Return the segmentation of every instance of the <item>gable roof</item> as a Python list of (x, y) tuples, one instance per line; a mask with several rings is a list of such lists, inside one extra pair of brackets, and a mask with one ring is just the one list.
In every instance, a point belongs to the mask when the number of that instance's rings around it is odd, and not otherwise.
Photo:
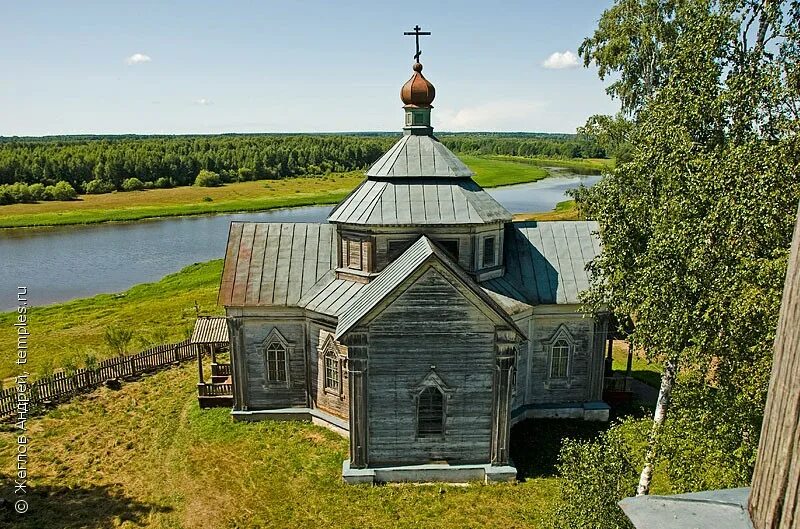
[(468, 178), (475, 175), (463, 162), (433, 136), (425, 135), (405, 135), (399, 140), (380, 158), (367, 170), (366, 175), (371, 177), (393, 178), (422, 177)]
[(505, 276), (481, 282), (483, 287), (503, 296), (529, 305), (550, 304), (581, 304), (579, 294), (590, 287), (590, 275), (586, 268), (588, 263), (600, 253), (600, 241), (597, 235), (598, 224), (591, 221), (549, 221), (545, 222), (526, 222), (507, 225), (504, 243), (504, 256), (506, 271)]
[(433, 258), (438, 260), (492, 310), (523, 338), (524, 334), (505, 310), (501, 307), (469, 276), (442, 250), (432, 241), (423, 235), (399, 257), (385, 268), (378, 276), (361, 290), (360, 295), (339, 314), (335, 337), (338, 339), (365, 317), (383, 300), (390, 295), (419, 268)]
[(479, 224), (511, 221), (512, 215), (490, 195), (471, 179), (450, 180), (439, 178), (401, 178), (388, 180), (366, 180), (338, 205), (329, 215), (328, 222), (364, 225), (434, 225)]
[(253, 223), (231, 222), (218, 299), (218, 303), (224, 306), (252, 306), (297, 305), (304, 294), (308, 293), (314, 285), (336, 266), (336, 231), (334, 225), (310, 223)]

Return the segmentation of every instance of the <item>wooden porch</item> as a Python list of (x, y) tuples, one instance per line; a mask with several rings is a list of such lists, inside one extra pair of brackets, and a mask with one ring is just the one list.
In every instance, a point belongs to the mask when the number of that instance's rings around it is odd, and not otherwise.
[[(198, 379), (197, 389), (198, 393), (198, 401), (201, 408), (222, 407), (233, 407), (232, 365), (224, 360), (229, 359), (230, 345), (228, 338), (227, 323), (224, 317), (199, 316), (197, 320), (191, 340), (197, 347)], [(204, 352), (210, 356), (210, 379), (206, 377), (203, 362)]]

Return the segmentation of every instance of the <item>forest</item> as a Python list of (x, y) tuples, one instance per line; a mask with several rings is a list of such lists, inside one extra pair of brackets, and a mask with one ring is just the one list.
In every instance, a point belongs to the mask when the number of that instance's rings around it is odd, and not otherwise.
[[(218, 135), (214, 136), (57, 136), (41, 138), (0, 138), (0, 204), (74, 198), (75, 193), (99, 193), (121, 190), (192, 185), (201, 170), (217, 173), (223, 182), (284, 178), (293, 176), (314, 175), (362, 169), (372, 163), (396, 141), (397, 134), (366, 133), (349, 135), (315, 134)], [(605, 152), (596, 141), (573, 135), (521, 134), (443, 134), (440, 139), (450, 148), (460, 153), (571, 158), (603, 157)]]

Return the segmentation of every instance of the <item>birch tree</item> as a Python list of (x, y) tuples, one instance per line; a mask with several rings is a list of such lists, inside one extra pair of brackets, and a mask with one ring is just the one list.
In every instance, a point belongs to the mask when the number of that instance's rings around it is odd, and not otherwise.
[(586, 301), (610, 306), (618, 315), (629, 315), (636, 323), (633, 337), (651, 360), (665, 363), (664, 373), (637, 494), (648, 494), (675, 388), (685, 372), (694, 389), (713, 388), (715, 396), (729, 396), (735, 435), (748, 446), (745, 457), (753, 457), (766, 390), (771, 340), (777, 314), (783, 275), (800, 188), (800, 143), (798, 139), (800, 1), (766, 0), (618, 0), (602, 16), (594, 35), (584, 40), (579, 50), (586, 65), (597, 64), (600, 77), (615, 79), (607, 91), (621, 101), (622, 110), (630, 122), (628, 158), (594, 188), (577, 193), (580, 209), (598, 221), (604, 249), (592, 265), (595, 279)]

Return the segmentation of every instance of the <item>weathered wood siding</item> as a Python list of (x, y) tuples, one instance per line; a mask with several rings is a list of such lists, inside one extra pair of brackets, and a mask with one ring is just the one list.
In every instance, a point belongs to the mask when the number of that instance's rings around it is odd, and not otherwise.
[[(247, 377), (247, 393), (248, 409), (252, 410), (291, 407), (304, 407), (308, 406), (306, 375), (306, 350), (305, 319), (300, 317), (293, 319), (276, 319), (260, 317), (248, 317), (243, 321), (243, 338)], [(290, 344), (289, 359), (288, 384), (269, 383), (266, 381), (265, 340), (274, 327)]]
[[(596, 321), (590, 317), (583, 318), (581, 313), (566, 312), (559, 314), (535, 314), (531, 319), (528, 330), (527, 355), (518, 367), (527, 371), (524, 375), (517, 374), (518, 385), (515, 406), (522, 401), (526, 404), (577, 404), (601, 399), (593, 372), (602, 368), (602, 363), (595, 358), (599, 353), (602, 358), (602, 350), (598, 352), (594, 334)], [(568, 377), (564, 379), (550, 379), (550, 345), (555, 335), (562, 326), (568, 331), (572, 341), (572, 346)]]
[[(435, 266), (427, 270), (369, 324), (368, 403), (368, 460), (370, 466), (423, 463), (445, 460), (452, 463), (489, 462), (491, 447), (495, 327), (494, 323), (441, 274)], [(416, 407), (413, 391), (431, 371), (432, 366), (451, 391), (446, 401), (445, 439), (418, 439), (416, 435)]]
[(382, 230), (375, 236), (375, 271), (381, 271), (391, 262), (389, 251), (389, 241), (401, 240), (408, 240), (409, 246), (423, 234), (434, 240), (458, 241), (459, 251), (458, 264), (467, 271), (473, 270), (474, 250), (473, 245), (474, 237), (472, 228), (453, 228), (427, 229), (399, 228)]
[[(314, 406), (326, 412), (341, 418), (347, 420), (349, 415), (349, 394), (348, 377), (346, 365), (346, 360), (342, 360), (341, 379), (341, 393), (337, 395), (325, 390), (324, 381), (324, 352), (323, 347), (328, 336), (334, 334), (335, 328), (321, 325), (314, 322), (309, 322), (309, 351), (311, 386)], [(340, 344), (338, 348), (341, 355), (346, 355), (347, 348)]]

